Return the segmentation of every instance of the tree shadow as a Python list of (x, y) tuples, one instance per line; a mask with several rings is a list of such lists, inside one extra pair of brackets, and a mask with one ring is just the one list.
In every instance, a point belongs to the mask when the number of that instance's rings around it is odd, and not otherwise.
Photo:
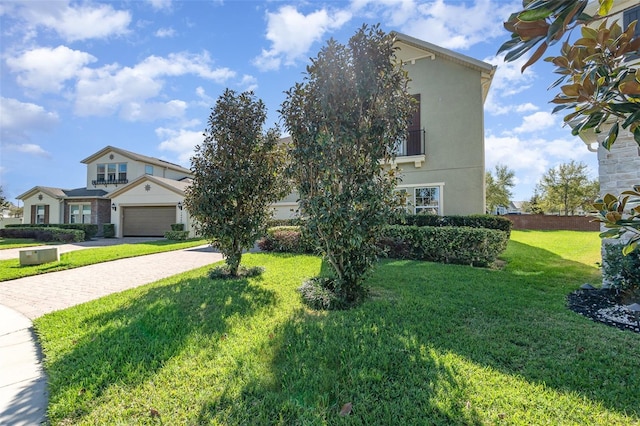
[(84, 320), (78, 328), (96, 330), (91, 334), (84, 333), (78, 340), (69, 342), (71, 349), (62, 356), (47, 363), (51, 399), (49, 408), (57, 405), (74, 407), (74, 412), (57, 414), (69, 421), (80, 421), (84, 415), (89, 414), (97, 399), (113, 385), (134, 386), (148, 379), (155, 374), (173, 357), (179, 353), (192, 334), (197, 333), (224, 339), (229, 328), (228, 319), (234, 317), (249, 317), (259, 310), (275, 305), (275, 293), (245, 279), (213, 280), (206, 278), (190, 278), (172, 284), (155, 286), (122, 306), (99, 313)]

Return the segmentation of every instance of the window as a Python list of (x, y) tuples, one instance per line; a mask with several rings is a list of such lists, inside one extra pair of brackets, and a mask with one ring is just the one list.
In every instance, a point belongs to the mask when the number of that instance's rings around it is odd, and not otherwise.
[(420, 187), (415, 189), (415, 214), (431, 214), (438, 215), (440, 206), (440, 187)]
[(153, 175), (154, 169), (152, 165), (145, 165), (145, 174), (152, 175)]
[[(635, 21), (639, 21), (636, 25), (634, 33), (635, 37), (640, 37), (640, 6), (637, 6), (633, 8), (625, 11), (623, 15), (623, 30), (627, 28), (629, 24)], [(633, 61), (640, 58), (640, 54), (634, 54), (629, 58)]]
[(45, 218), (45, 206), (43, 205), (40, 205), (36, 206), (36, 219), (35, 223), (38, 224), (44, 224), (46, 223)]
[(97, 180), (100, 181), (104, 181), (105, 179), (105, 173), (106, 167), (105, 169), (105, 164), (97, 164)]
[(115, 181), (116, 179), (116, 164), (114, 163), (110, 163), (108, 164), (107, 165), (107, 181)]
[(69, 218), (69, 223), (87, 224), (91, 223), (91, 204), (73, 204), (69, 206), (70, 217)]
[(118, 165), (118, 180), (123, 181), (127, 180), (127, 164), (125, 163), (123, 163)]

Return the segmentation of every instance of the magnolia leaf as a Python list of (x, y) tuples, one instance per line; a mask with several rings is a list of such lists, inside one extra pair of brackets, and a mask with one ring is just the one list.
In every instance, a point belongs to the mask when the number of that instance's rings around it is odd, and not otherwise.
[(586, 26), (582, 26), (584, 27), (581, 27), (581, 33), (583, 38), (596, 39), (598, 32), (594, 29)]
[(620, 92), (629, 95), (640, 95), (640, 83), (634, 80), (627, 80), (623, 82), (619, 85)]
[(634, 241), (624, 247), (623, 246), (622, 253), (625, 257), (626, 256), (632, 253), (638, 246), (638, 242), (636, 241)]
[(604, 147), (608, 150), (610, 150), (611, 146), (613, 145), (617, 138), (619, 130), (619, 126), (618, 122), (615, 122), (612, 126), (607, 136), (603, 142), (602, 143)]
[(529, 59), (521, 68), (521, 72), (525, 71), (527, 67), (535, 63), (542, 55), (546, 50), (548, 46), (547, 42), (543, 42)]
[(577, 97), (579, 94), (579, 90), (581, 86), (580, 84), (572, 84), (570, 85), (566, 85), (561, 87), (562, 92), (567, 96), (572, 97)]
[(613, 0), (598, 0), (600, 5), (599, 9), (598, 10), (598, 14), (601, 16), (606, 16), (609, 12), (610, 11), (612, 6), (613, 6)]
[(525, 10), (517, 15), (518, 19), (529, 22), (537, 21), (546, 19), (548, 17), (553, 13), (553, 9), (541, 8), (531, 9)]
[(615, 238), (619, 237), (619, 233), (617, 229), (609, 229), (609, 230), (602, 232), (599, 235), (600, 238)]

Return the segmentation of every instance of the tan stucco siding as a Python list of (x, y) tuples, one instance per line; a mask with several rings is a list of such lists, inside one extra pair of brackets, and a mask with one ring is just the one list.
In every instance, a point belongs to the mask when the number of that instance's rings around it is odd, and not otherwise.
[[(60, 200), (49, 195), (43, 192), (36, 192), (33, 196), (22, 200), (24, 201), (23, 211), (23, 224), (31, 224), (31, 212), (32, 206), (43, 205), (49, 205), (49, 224), (56, 224), (65, 223), (62, 216), (63, 212), (63, 207)], [(39, 195), (42, 195), (42, 200), (38, 199)]]

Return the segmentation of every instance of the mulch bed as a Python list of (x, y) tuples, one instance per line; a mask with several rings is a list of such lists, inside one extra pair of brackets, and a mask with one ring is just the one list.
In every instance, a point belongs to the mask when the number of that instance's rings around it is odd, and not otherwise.
[(586, 317), (598, 322), (624, 330), (640, 333), (639, 316), (628, 309), (627, 306), (638, 301), (638, 295), (633, 296), (611, 289), (580, 289), (570, 293), (567, 297), (567, 304), (570, 309)]

